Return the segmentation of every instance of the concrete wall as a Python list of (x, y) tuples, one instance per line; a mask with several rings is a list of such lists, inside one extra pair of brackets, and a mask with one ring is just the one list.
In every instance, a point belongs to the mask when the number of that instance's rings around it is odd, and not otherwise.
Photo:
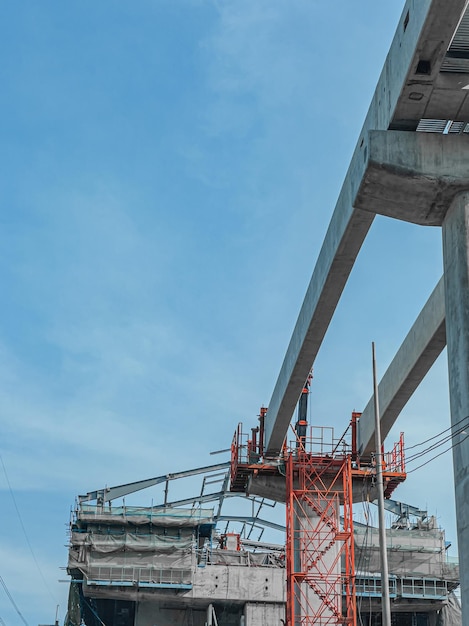
[(84, 584), (84, 590), (87, 597), (120, 599), (139, 602), (144, 601), (162, 602), (174, 596), (179, 605), (209, 604), (211, 602), (229, 602), (241, 604), (248, 602), (277, 603), (286, 601), (286, 570), (282, 568), (257, 566), (251, 567), (228, 565), (210, 565), (205, 567), (197, 567), (193, 570), (192, 589), (154, 589), (138, 588), (131, 586), (124, 588), (101, 586), (92, 587)]
[(213, 565), (203, 568), (197, 568), (193, 581), (193, 588), (188, 594), (197, 599), (224, 600), (251, 602), (261, 602), (265, 603), (281, 601), (285, 603), (285, 586), (286, 572), (284, 568), (224, 566)]
[(258, 604), (246, 603), (244, 610), (244, 626), (274, 626), (284, 624), (285, 616), (285, 604), (271, 603)]
[[(285, 619), (285, 605), (280, 603), (247, 603), (243, 606), (232, 607), (227, 610), (222, 607), (214, 606), (219, 626), (266, 626), (272, 626), (281, 625)], [(140, 602), (137, 608), (135, 626), (173, 626), (190, 624), (192, 626), (205, 626), (207, 622), (207, 608), (172, 608), (153, 602)]]

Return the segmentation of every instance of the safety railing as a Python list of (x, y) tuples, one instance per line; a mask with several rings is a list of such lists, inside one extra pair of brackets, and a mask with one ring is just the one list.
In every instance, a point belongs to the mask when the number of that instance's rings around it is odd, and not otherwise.
[[(447, 581), (438, 579), (416, 578), (400, 578), (393, 576), (389, 578), (389, 594), (391, 598), (400, 597), (410, 599), (421, 599), (438, 600), (445, 599), (449, 593)], [(357, 575), (355, 581), (356, 595), (361, 597), (378, 598), (382, 598), (382, 584), (380, 575)]]
[[(362, 597), (377, 598), (381, 598), (383, 593), (381, 581), (381, 576), (362, 576), (358, 575), (355, 579), (355, 583), (356, 595)], [(395, 598), (397, 595), (397, 584), (395, 576), (394, 577), (389, 578), (389, 594), (391, 598)]]
[(344, 458), (349, 455), (352, 451), (350, 434), (348, 432), (340, 438), (335, 438), (334, 428), (330, 427), (314, 426), (308, 426), (303, 431), (297, 430), (295, 440), (290, 441), (289, 445), (290, 451), (300, 450), (311, 456), (338, 458)]
[(213, 521), (213, 509), (197, 507), (190, 509), (174, 507), (138, 507), (125, 505), (113, 507), (109, 506), (104, 507), (97, 505), (81, 504), (75, 512), (75, 522), (86, 522), (84, 523), (107, 521), (112, 520), (113, 523), (125, 522), (130, 519), (138, 518), (139, 523), (147, 521), (155, 525), (167, 526), (178, 525), (182, 522), (187, 526), (193, 523), (194, 526)]
[(88, 569), (87, 576), (88, 584), (116, 586), (127, 586), (131, 585), (136, 586), (163, 586), (176, 587), (192, 585), (192, 569), (164, 568), (123, 566), (115, 565), (101, 565), (99, 566), (92, 566)]
[[(285, 450), (289, 453), (301, 452), (308, 455), (327, 458), (342, 459), (349, 455), (354, 459), (355, 467), (360, 469), (360, 460), (353, 449), (353, 429), (349, 429), (339, 438), (335, 437), (334, 428), (321, 426), (309, 426), (295, 432), (296, 438), (289, 440)], [(243, 432), (243, 426), (240, 422), (234, 435), (231, 447), (231, 473), (232, 479), (236, 476), (239, 464), (253, 464), (258, 462), (260, 446), (258, 442), (252, 440), (248, 434)], [(398, 441), (390, 452), (383, 453), (383, 469), (387, 472), (405, 474), (404, 434), (402, 432)]]
[(448, 586), (445, 580), (418, 578), (406, 578), (401, 580), (401, 591), (400, 595), (404, 598), (440, 599), (446, 599), (448, 592)]
[[(350, 436), (338, 438), (334, 437), (334, 429), (331, 427), (310, 426), (305, 429), (305, 435), (297, 434), (296, 439), (289, 442), (288, 450), (294, 450), (300, 448), (304, 452), (311, 455), (326, 456), (331, 456), (339, 458), (343, 458), (351, 453), (351, 445)], [(235, 474), (239, 464), (247, 464), (256, 463), (259, 459), (260, 445), (258, 442), (254, 442), (250, 436), (242, 430), (243, 426), (240, 422), (234, 434), (231, 449), (231, 464), (232, 474)]]
[(387, 472), (405, 473), (405, 466), (404, 443), (404, 433), (401, 432), (399, 441), (393, 447), (392, 451), (384, 454), (385, 468)]
[(258, 462), (260, 457), (260, 445), (257, 441), (253, 441), (248, 434), (242, 431), (243, 426), (240, 422), (234, 434), (231, 449), (231, 464), (232, 472), (236, 473), (236, 471), (238, 464), (249, 464)]

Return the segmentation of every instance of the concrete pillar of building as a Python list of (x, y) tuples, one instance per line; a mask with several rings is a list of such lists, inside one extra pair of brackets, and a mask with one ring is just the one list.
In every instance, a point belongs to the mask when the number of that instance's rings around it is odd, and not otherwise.
[(453, 458), (459, 554), (463, 625), (469, 626), (469, 446), (468, 429), (469, 403), (469, 191), (457, 195), (447, 213), (443, 223), (443, 247), (445, 287), (446, 329), (447, 339), (451, 419), (453, 434)]
[[(337, 498), (318, 499), (313, 509), (306, 499), (300, 504), (296, 503), (294, 507), (294, 570), (297, 574), (302, 572), (311, 575), (316, 587), (310, 587), (306, 581), (295, 586), (295, 623), (290, 626), (297, 626), (308, 622), (312, 614), (321, 614), (324, 623), (335, 623), (335, 615), (333, 611), (318, 594), (318, 590), (322, 591), (329, 602), (340, 607), (342, 602), (341, 563), (339, 552), (343, 543), (335, 539), (335, 533), (330, 527), (340, 523), (340, 513), (339, 502)], [(324, 520), (324, 516), (334, 518), (329, 526)], [(312, 562), (316, 563), (315, 567), (309, 569)]]

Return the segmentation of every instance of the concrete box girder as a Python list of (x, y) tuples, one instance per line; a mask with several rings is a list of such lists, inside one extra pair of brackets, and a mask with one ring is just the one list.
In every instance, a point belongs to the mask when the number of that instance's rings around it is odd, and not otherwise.
[[(408, 66), (406, 78), (398, 101), (394, 111), (393, 120), (394, 128), (410, 127), (409, 121), (417, 122), (421, 119), (464, 119), (458, 116), (462, 109), (469, 101), (469, 92), (462, 88), (469, 83), (469, 74), (441, 72), (441, 67), (461, 16), (466, 7), (467, 1), (453, 0), (426, 2), (415, 0), (406, 4), (401, 21), (396, 32), (397, 36), (405, 37), (410, 29), (412, 37), (418, 31), (418, 40), (413, 58)], [(428, 11), (424, 24), (420, 27), (419, 19), (421, 10)], [(405, 21), (407, 20), (407, 26), (404, 32)]]
[(366, 168), (354, 202), (354, 207), (375, 213), (422, 225), (441, 226), (447, 210), (458, 193), (469, 189), (469, 135), (451, 135), (398, 131), (370, 131), (368, 135), (368, 143), (366, 151)]
[[(297, 401), (328, 327), (361, 246), (374, 218), (374, 213), (353, 206), (367, 169), (369, 133), (375, 130), (386, 130), (410, 123), (414, 128), (430, 103), (440, 67), (466, 5), (466, 0), (407, 0), (366, 118), (308, 288), (270, 401), (265, 424), (265, 441), (267, 454), (275, 455), (280, 451)], [(431, 74), (423, 76), (416, 74), (420, 61), (430, 59)], [(412, 95), (416, 81), (422, 88), (422, 99), (414, 101)], [(448, 89), (448, 100), (455, 91)]]

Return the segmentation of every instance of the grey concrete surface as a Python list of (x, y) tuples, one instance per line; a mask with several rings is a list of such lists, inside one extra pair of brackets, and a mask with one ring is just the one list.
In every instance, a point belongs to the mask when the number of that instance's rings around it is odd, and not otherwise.
[(323, 516), (329, 518), (333, 517), (338, 527), (340, 516), (339, 500), (333, 496), (320, 501), (315, 494), (310, 498), (299, 499), (294, 501), (294, 573), (306, 573), (306, 580), (300, 579), (293, 587), (295, 610), (295, 624), (307, 623), (312, 614), (321, 616), (325, 624), (334, 624), (338, 622), (337, 615), (341, 614), (342, 606), (342, 590), (341, 569), (342, 565), (339, 542), (333, 530), (334, 523), (329, 527)]
[[(407, 14), (409, 15), (406, 31), (419, 32), (419, 40), (414, 57), (409, 65), (406, 79), (393, 115), (391, 129), (415, 130), (417, 120), (425, 119), (463, 120), (469, 118), (469, 91), (462, 89), (469, 81), (467, 75), (439, 72), (460, 17), (466, 5), (467, 0), (438, 0), (426, 1), (415, 0), (407, 2), (403, 12), (403, 18), (397, 32), (404, 26)], [(416, 11), (428, 12), (422, 29)], [(399, 63), (399, 56), (394, 60)]]
[(429, 115), (450, 119), (449, 111), (464, 114), (469, 107), (467, 100), (468, 93), (457, 83), (445, 81), (438, 72), (467, 0), (407, 0), (374, 95), (322, 247), (270, 401), (266, 421), (265, 441), (267, 454), (275, 455), (280, 449), (302, 388), (319, 349), (358, 253), (374, 218), (374, 213), (353, 207), (353, 203), (359, 192), (367, 166), (370, 139), (374, 130), (415, 130), (419, 119)]
[(253, 626), (280, 625), (285, 623), (285, 604), (266, 603), (262, 604), (256, 603), (246, 603), (244, 610), (244, 615), (245, 619), (244, 626)]
[[(211, 565), (204, 567), (194, 567), (192, 573), (192, 588), (178, 591), (176, 606), (181, 609), (187, 606), (195, 606), (206, 608), (210, 602), (230, 603), (242, 605), (246, 602), (255, 603), (286, 603), (285, 574), (285, 567), (246, 567), (238, 565)], [(154, 607), (161, 603), (166, 604), (168, 600), (168, 589), (157, 589), (133, 586), (123, 588), (103, 586), (89, 586), (85, 584), (87, 597), (100, 598), (120, 599), (138, 602), (152, 602)]]
[[(246, 490), (246, 494), (263, 498), (267, 498), (277, 502), (286, 502), (286, 485), (285, 478), (281, 476), (253, 475), (249, 477)], [(371, 501), (375, 500), (377, 496), (376, 486), (370, 483), (365, 491), (362, 477), (353, 483), (353, 503), (362, 502), (365, 498)], [(330, 480), (323, 480), (327, 489), (330, 485)]]
[[(444, 279), (441, 278), (413, 325), (380, 382), (378, 389), (380, 409), (381, 434), (383, 440), (389, 432), (401, 411), (446, 345)], [(359, 455), (366, 456), (375, 449), (374, 436), (375, 429), (374, 416), (374, 405), (372, 396), (366, 406), (359, 421), (357, 431), (357, 442)]]
[(450, 135), (431, 133), (396, 131), (370, 131), (368, 135), (368, 145), (366, 167), (358, 192), (353, 203), (355, 207), (397, 219), (422, 225), (441, 226), (446, 212), (457, 194), (469, 188), (469, 136), (462, 134)]
[(467, 557), (469, 552), (469, 428), (467, 428), (469, 412), (469, 192), (457, 197), (447, 214), (443, 226), (443, 244), (446, 316), (451, 417), (453, 431), (453, 458), (459, 555), (460, 565), (461, 593), (464, 626), (469, 626), (469, 570)]
[[(268, 455), (276, 455), (280, 450), (304, 383), (317, 354), (356, 258), (376, 213), (420, 224), (443, 226), (445, 281), (445, 301), (442, 309), (441, 282), (423, 310), (397, 354), (380, 385), (383, 429), (387, 430), (443, 348), (447, 337), (452, 422), (455, 435), (454, 468), (464, 626), (469, 626), (469, 565), (465, 566), (469, 549), (469, 437), (456, 432), (461, 420), (469, 415), (469, 207), (468, 181), (469, 163), (468, 137), (434, 136), (402, 132), (416, 130), (421, 118), (469, 121), (469, 72), (440, 72), (442, 65), (451, 61), (448, 50), (468, 0), (408, 0), (406, 4), (373, 98), (323, 244), (269, 404), (265, 426), (265, 447)], [(369, 407), (366, 407), (360, 428), (360, 448), (363, 453), (370, 449)]]

